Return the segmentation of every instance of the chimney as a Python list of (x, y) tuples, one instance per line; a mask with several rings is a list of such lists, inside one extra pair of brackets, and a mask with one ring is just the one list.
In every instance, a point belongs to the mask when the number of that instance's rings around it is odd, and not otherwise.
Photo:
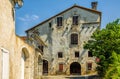
[(92, 9), (97, 10), (97, 6), (98, 2), (96, 0), (95, 2), (91, 2)]

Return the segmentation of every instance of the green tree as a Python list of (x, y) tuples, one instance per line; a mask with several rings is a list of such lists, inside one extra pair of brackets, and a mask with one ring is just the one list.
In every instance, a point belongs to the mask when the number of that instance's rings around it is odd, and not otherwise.
[(120, 54), (115, 53), (117, 52), (112, 52), (112, 54), (110, 58), (111, 63), (110, 63), (105, 75), (104, 79), (120, 79)]
[[(98, 73), (101, 77), (105, 77), (106, 73), (107, 74), (109, 73), (107, 72), (110, 68), (110, 65), (113, 64), (114, 66), (115, 62), (114, 64), (112, 60), (111, 62), (111, 57), (113, 54), (114, 51), (116, 54), (120, 54), (120, 26), (119, 19), (116, 19), (118, 20), (112, 22), (112, 23), (107, 24), (106, 28), (105, 28), (101, 30), (99, 30), (99, 29), (94, 32), (92, 36), (91, 35), (92, 40), (90, 40), (86, 43), (84, 47), (85, 49), (89, 49), (93, 54), (95, 56), (100, 59), (100, 62), (97, 62), (98, 66), (96, 69), (97, 69)], [(112, 65), (111, 67), (113, 67)]]

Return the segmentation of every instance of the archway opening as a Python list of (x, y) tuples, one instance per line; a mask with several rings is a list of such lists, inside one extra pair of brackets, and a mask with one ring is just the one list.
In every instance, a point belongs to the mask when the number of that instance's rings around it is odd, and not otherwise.
[(71, 62), (70, 69), (70, 74), (75, 75), (80, 75), (81, 73), (81, 67), (79, 63), (77, 62), (73, 62), (72, 64)]
[(25, 72), (25, 63), (26, 57), (24, 53), (22, 53), (21, 62), (21, 79), (24, 79), (25, 74), (24, 76)]
[(26, 48), (22, 48), (21, 59), (21, 79), (26, 79), (27, 78), (26, 75), (26, 71), (27, 71), (26, 67), (28, 64), (29, 53), (27, 49)]
[(48, 61), (47, 60), (43, 60), (43, 74), (48, 74)]

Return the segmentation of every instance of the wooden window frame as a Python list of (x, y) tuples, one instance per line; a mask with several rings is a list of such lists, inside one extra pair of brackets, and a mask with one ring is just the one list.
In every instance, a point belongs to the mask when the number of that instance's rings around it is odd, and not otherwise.
[(57, 17), (57, 27), (59, 27), (63, 26), (63, 17), (61, 16), (59, 17)]
[(59, 72), (63, 72), (63, 63), (60, 63), (59, 66)]
[(72, 19), (72, 24), (74, 25), (78, 25), (79, 21), (78, 20), (79, 16), (78, 15), (74, 15)]
[(92, 63), (91, 62), (87, 64), (87, 66), (88, 70), (92, 70)]
[(71, 39), (70, 37), (71, 41), (71, 45), (78, 45), (78, 34), (74, 33), (72, 34), (71, 35)]

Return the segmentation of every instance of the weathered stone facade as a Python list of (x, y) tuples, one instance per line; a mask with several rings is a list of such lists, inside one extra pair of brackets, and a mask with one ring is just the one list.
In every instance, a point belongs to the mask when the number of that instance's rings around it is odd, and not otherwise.
[(15, 27), (14, 12), (15, 14), (14, 9), (14, 4), (18, 1), (20, 1), (17, 3), (21, 4), (21, 0), (2, 0), (0, 2), (0, 35), (1, 33), (0, 38), (0, 79), (34, 79), (34, 57), (35, 52), (34, 47), (31, 46), (26, 43), (21, 37), (17, 36), (16, 37), (15, 31)]
[[(96, 69), (95, 57), (88, 57), (88, 50), (87, 50), (83, 48), (84, 42), (87, 42), (90, 38), (94, 31), (98, 28), (100, 28), (101, 20), (101, 12), (100, 12), (96, 10), (85, 8), (80, 6), (74, 5), (68, 9), (56, 15), (45, 21), (26, 31), (29, 44), (31, 44), (37, 48), (38, 50), (40, 45), (44, 46), (43, 51), (43, 58), (42, 56), (43, 63), (39, 64), (41, 65), (39, 66), (43, 74), (54, 75), (69, 75), (74, 73), (75, 72), (79, 72), (74, 74), (83, 75), (92, 74), (96, 74), (95, 67)], [(78, 38), (74, 39), (73, 40), (73, 41), (77, 39), (77, 44), (71, 44), (72, 38), (71, 34), (76, 34)], [(78, 24), (73, 24), (73, 21), (74, 17), (72, 16), (77, 16), (78, 18), (77, 17), (78, 22), (75, 22)], [(62, 19), (61, 25), (56, 24), (59, 23), (58, 18), (59, 17), (63, 18)], [(60, 52), (62, 53), (62, 57), (60, 58), (58, 57), (58, 53)], [(93, 64), (90, 66), (92, 67), (89, 71), (88, 67), (89, 63)], [(78, 52), (78, 56), (76, 58), (75, 53), (76, 52)], [(78, 71), (77, 70), (77, 69), (73, 67), (77, 66), (75, 67), (78, 67)], [(45, 67), (45, 69), (44, 70), (44, 65)], [(47, 64), (45, 65), (43, 64)], [(73, 64), (74, 66), (72, 66)]]
[[(60, 13), (45, 21), (31, 29), (27, 30), (27, 40), (29, 41), (25, 41), (22, 37), (16, 36), (15, 32), (14, 7), (14, 3), (18, 3), (21, 8), (21, 0), (3, 0), (1, 1), (0, 2), (0, 35), (0, 79), (41, 79), (41, 75), (69, 75), (75, 71), (76, 73), (76, 69), (78, 66), (78, 72), (80, 72), (76, 74), (82, 75), (91, 74), (96, 74), (95, 69), (96, 65), (95, 61), (95, 57), (88, 57), (88, 50), (83, 49), (83, 44), (90, 39), (90, 37), (95, 30), (100, 27), (101, 19), (101, 12), (94, 10), (82, 7), (75, 5), (68, 9)], [(71, 44), (71, 35), (76, 33), (78, 41), (77, 44)], [(58, 27), (57, 24), (57, 17), (62, 17), (62, 26)], [(74, 25), (73, 24), (73, 16), (78, 16), (78, 24)], [(88, 70), (87, 66), (89, 62), (92, 63), (92, 69)], [(60, 59), (58, 56), (58, 52), (62, 53), (62, 57)], [(77, 57), (75, 56), (75, 52), (77, 52)], [(74, 67), (75, 65), (76, 67), (75, 69)], [(62, 69), (62, 71), (59, 70)], [(77, 39), (72, 39), (75, 40)]]

